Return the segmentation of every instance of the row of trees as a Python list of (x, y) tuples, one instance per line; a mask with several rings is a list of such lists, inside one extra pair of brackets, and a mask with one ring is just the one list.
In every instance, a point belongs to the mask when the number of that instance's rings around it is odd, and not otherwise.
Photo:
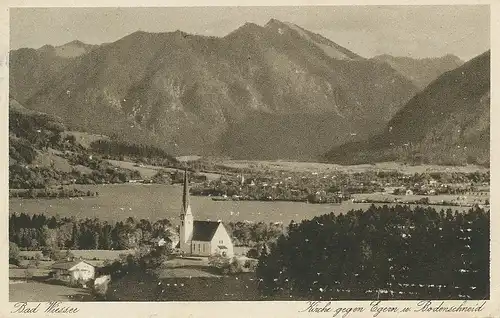
[(160, 148), (144, 144), (138, 144), (121, 141), (105, 139), (101, 139), (91, 143), (90, 147), (92, 151), (106, 156), (110, 158), (121, 160), (125, 159), (125, 157), (133, 158), (140, 162), (157, 165), (170, 166), (178, 166), (179, 164), (176, 158), (167, 153), (166, 151)]
[(85, 191), (74, 188), (67, 188), (59, 187), (61, 188), (51, 189), (46, 188), (42, 189), (35, 189), (33, 188), (15, 191), (10, 191), (10, 197), (31, 198), (61, 198), (82, 197), (86, 196), (89, 197), (98, 195), (98, 192), (94, 192), (89, 190)]
[(138, 221), (132, 218), (112, 224), (98, 219), (83, 219), (52, 217), (47, 217), (42, 214), (30, 216), (21, 212), (21, 215), (14, 214), (9, 217), (9, 240), (21, 248), (27, 250), (40, 250), (44, 251), (68, 249), (85, 249), (122, 250), (136, 248), (142, 244), (163, 238), (167, 240), (173, 240), (176, 232), (168, 220), (159, 220), (153, 223), (148, 220), (142, 219)]
[(292, 296), (319, 299), (422, 299), (439, 298), (443, 299), (472, 298), (489, 298), (489, 212), (478, 208), (462, 213), (442, 210), (438, 212), (432, 208), (402, 206), (388, 207), (376, 207), (372, 205), (367, 211), (353, 210), (344, 215), (327, 214), (298, 224), (291, 222), (286, 235), (281, 237), (267, 250), (262, 252), (256, 275), (261, 279), (260, 290), (265, 295), (276, 298)]
[[(63, 218), (54, 216), (48, 217), (43, 214), (36, 214), (32, 216), (23, 213), (9, 215), (9, 240), (24, 250), (51, 250), (84, 249), (122, 250), (136, 248), (153, 241), (157, 241), (163, 238), (174, 242), (177, 238), (177, 230), (167, 218), (153, 222), (146, 219), (137, 220), (131, 217), (123, 221), (111, 223), (97, 219), (89, 219)], [(233, 239), (233, 245), (242, 246), (256, 247), (273, 242), (283, 233), (283, 225), (279, 223), (266, 223), (231, 222), (226, 224), (228, 230)]]

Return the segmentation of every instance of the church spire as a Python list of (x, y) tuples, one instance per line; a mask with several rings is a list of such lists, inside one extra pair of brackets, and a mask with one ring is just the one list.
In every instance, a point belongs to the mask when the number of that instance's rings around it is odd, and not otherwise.
[(186, 215), (189, 209), (189, 194), (188, 179), (188, 175), (187, 168), (185, 168), (184, 175), (183, 193), (182, 202), (182, 213)]
[(183, 251), (189, 251), (191, 248), (191, 244), (190, 242), (193, 232), (194, 221), (189, 202), (188, 172), (185, 168), (184, 175), (184, 179), (182, 201), (182, 209), (180, 215), (180, 246)]

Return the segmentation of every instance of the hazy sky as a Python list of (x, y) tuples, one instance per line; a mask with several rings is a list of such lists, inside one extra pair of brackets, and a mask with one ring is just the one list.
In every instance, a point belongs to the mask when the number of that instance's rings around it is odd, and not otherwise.
[(178, 8), (14, 8), (10, 9), (11, 29), (11, 49), (26, 47), (38, 48), (46, 44), (60, 45), (76, 39), (86, 43), (97, 44), (114, 41), (138, 30), (153, 32), (168, 32), (177, 30), (204, 35), (223, 36), (247, 22), (252, 22), (263, 25), (271, 18), (294, 23), (314, 32), (319, 33), (337, 43), (365, 57), (383, 54), (418, 57), (440, 56), (450, 53), (454, 54), (465, 60), (474, 57), (490, 48), (490, 13), (489, 6), (466, 5), (460, 6), (339, 6), (317, 7), (212, 7)]

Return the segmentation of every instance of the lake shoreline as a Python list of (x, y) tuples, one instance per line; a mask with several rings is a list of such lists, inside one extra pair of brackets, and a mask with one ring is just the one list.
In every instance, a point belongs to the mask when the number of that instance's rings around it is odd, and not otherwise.
[[(65, 217), (92, 218), (97, 218), (109, 221), (117, 221), (124, 220), (131, 216), (140, 219), (148, 219), (152, 221), (168, 218), (174, 220), (178, 220), (182, 199), (182, 187), (178, 185), (150, 184), (143, 186), (131, 183), (125, 184), (113, 184), (86, 186), (82, 185), (75, 187), (86, 191), (99, 192), (98, 196), (79, 198), (54, 198), (50, 199), (42, 198), (9, 198), (9, 214), (15, 213), (57, 215)], [(193, 214), (196, 220), (221, 220), (225, 222), (282, 222), (287, 225), (292, 220), (296, 222), (329, 213), (344, 214), (351, 210), (367, 209), (372, 203), (354, 203), (350, 201), (345, 201), (339, 204), (310, 204), (303, 202), (277, 201), (213, 201), (209, 197), (191, 196), (190, 201)], [(440, 208), (445, 210), (449, 208), (461, 211), (471, 209), (458, 206), (445, 206), (441, 205)], [(386, 205), (402, 204), (393, 202)]]

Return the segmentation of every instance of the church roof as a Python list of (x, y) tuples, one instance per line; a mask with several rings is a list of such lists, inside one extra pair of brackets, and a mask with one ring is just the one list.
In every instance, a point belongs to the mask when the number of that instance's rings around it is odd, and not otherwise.
[(51, 267), (52, 269), (56, 269), (69, 270), (76, 265), (80, 264), (82, 262), (92, 266), (94, 266), (84, 261), (80, 260), (61, 260), (63, 261), (58, 261), (54, 263)]
[(193, 224), (193, 233), (192, 240), (195, 241), (211, 241), (220, 223), (221, 222), (213, 221), (194, 221)]

